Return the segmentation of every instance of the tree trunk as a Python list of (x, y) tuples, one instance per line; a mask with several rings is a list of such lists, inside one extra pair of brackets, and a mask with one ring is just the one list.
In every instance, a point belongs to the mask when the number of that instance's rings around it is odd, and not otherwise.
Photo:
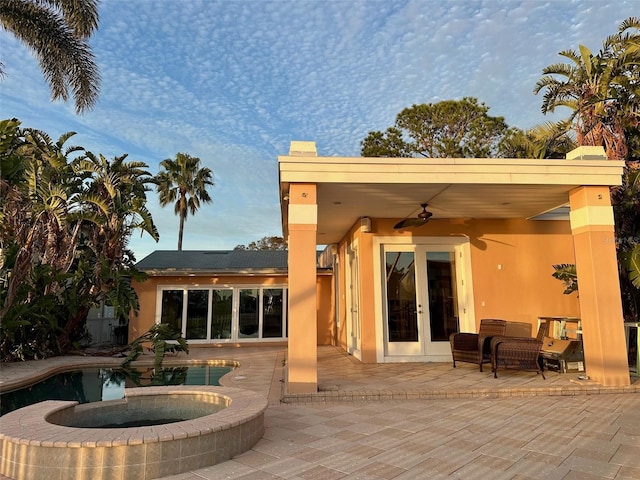
[(178, 251), (182, 251), (182, 244), (183, 236), (184, 224), (185, 216), (181, 211), (180, 214), (180, 221), (179, 230), (178, 247)]
[(72, 333), (74, 333), (86, 318), (89, 312), (89, 307), (85, 306), (80, 306), (75, 315), (71, 318), (69, 320), (65, 326), (63, 333), (59, 334), (58, 341), (59, 345), (62, 352), (66, 352), (70, 348), (71, 344), (70, 338)]

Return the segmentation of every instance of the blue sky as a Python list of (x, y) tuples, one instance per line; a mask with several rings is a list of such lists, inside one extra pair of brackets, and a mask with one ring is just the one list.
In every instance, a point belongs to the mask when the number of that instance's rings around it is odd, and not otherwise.
[[(411, 105), (472, 96), (489, 105), (491, 115), (504, 116), (508, 124), (525, 129), (555, 118), (540, 114), (541, 96), (531, 93), (544, 67), (563, 60), (557, 52), (583, 44), (596, 51), (625, 18), (640, 14), (638, 0), (460, 1), (433, 0), (325, 1), (104, 0), (100, 5), (100, 25), (91, 42), (102, 76), (100, 98), (95, 108), (81, 116), (75, 115), (73, 103), (52, 102), (36, 61), (27, 49), (6, 32), (0, 29), (0, 58), (7, 74), (0, 82), (0, 117), (18, 117), (26, 127), (42, 129), (55, 139), (67, 131), (78, 132), (72, 142), (109, 158), (127, 153), (130, 160), (144, 161), (155, 174), (160, 161), (182, 151), (198, 157), (214, 172), (216, 186), (211, 191), (213, 203), (205, 206), (185, 224), (184, 249), (228, 249), (271, 235), (281, 235), (278, 195), (277, 155), (287, 154), (290, 140), (316, 141), (319, 155), (359, 156), (361, 140), (372, 130), (383, 130), (392, 125), (398, 112)], [(160, 208), (155, 192), (150, 192), (148, 204), (160, 233), (160, 242), (136, 235), (130, 245), (139, 260), (156, 249), (176, 249), (178, 221), (171, 208)]]

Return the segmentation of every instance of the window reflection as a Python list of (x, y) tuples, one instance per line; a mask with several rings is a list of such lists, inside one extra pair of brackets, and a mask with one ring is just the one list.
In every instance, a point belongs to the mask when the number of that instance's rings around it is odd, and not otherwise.
[(418, 338), (415, 276), (415, 265), (413, 252), (386, 252), (386, 261), (387, 297), (388, 323), (389, 342), (416, 342)]
[(233, 290), (229, 289), (222, 290), (220, 289), (213, 290), (211, 326), (211, 339), (229, 339), (231, 338), (233, 306)]
[(262, 338), (279, 338), (283, 336), (282, 330), (283, 330), (283, 289), (264, 289), (262, 298), (263, 308), (263, 317)]
[(187, 305), (186, 322), (186, 339), (207, 339), (207, 320), (209, 297), (209, 290), (189, 290), (187, 294), (188, 301)]
[(257, 338), (258, 336), (259, 319), (258, 300), (258, 289), (242, 289), (239, 293), (239, 338)]
[(161, 322), (169, 325), (177, 331), (182, 332), (182, 321), (183, 299), (183, 290), (162, 290), (162, 303)]

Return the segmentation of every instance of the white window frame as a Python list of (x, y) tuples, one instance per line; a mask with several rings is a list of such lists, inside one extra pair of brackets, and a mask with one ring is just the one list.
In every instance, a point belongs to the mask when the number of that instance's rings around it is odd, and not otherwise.
[[(162, 304), (163, 290), (181, 290), (183, 294), (183, 304), (181, 322), (181, 335), (186, 336), (186, 316), (188, 305), (188, 290), (207, 290), (209, 294), (207, 318), (207, 339), (186, 339), (190, 343), (240, 343), (263, 342), (279, 342), (288, 340), (288, 288), (286, 284), (280, 284), (266, 285), (262, 284), (204, 285), (192, 285), (176, 284), (174, 285), (158, 285), (156, 291), (155, 324), (160, 324), (162, 316)], [(215, 290), (232, 290), (232, 306), (231, 339), (217, 339), (211, 338), (212, 292)], [(258, 337), (241, 337), (239, 333), (239, 308), (240, 290), (251, 290), (258, 290), (258, 307), (259, 314)], [(282, 290), (283, 295), (282, 312), (282, 337), (263, 337), (263, 306), (265, 290)]]

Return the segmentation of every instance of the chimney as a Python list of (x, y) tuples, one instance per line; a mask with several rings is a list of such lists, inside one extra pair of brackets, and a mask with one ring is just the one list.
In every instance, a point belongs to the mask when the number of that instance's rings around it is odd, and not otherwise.
[(317, 151), (315, 142), (311, 141), (291, 141), (290, 145), (289, 156), (317, 156)]
[(601, 146), (580, 146), (566, 154), (566, 159), (573, 160), (571, 159), (590, 160), (607, 160), (604, 148)]

